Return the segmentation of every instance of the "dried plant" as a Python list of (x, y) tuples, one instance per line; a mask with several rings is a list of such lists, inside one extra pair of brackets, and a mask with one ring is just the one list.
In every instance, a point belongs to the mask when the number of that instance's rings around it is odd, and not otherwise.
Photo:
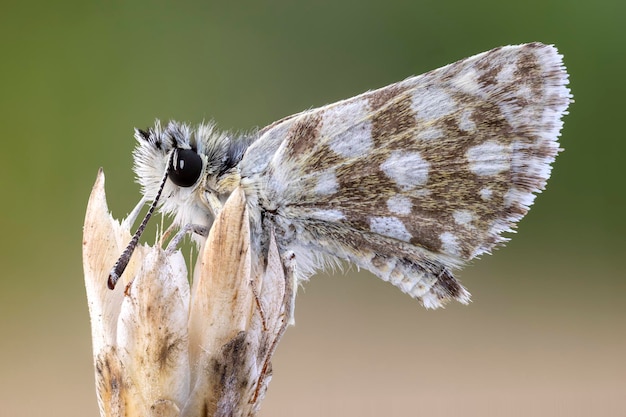
[(109, 214), (104, 189), (104, 173), (100, 171), (90, 197), (84, 227), (83, 250), (84, 274), (92, 326), (93, 350), (97, 392), (101, 416), (255, 416), (265, 393), (272, 374), (270, 359), (292, 315), (293, 286), (292, 271), (284, 269), (272, 236), (267, 265), (260, 265), (251, 250), (248, 213), (242, 192), (236, 189), (225, 204), (200, 252), (190, 285), (184, 258), (179, 250), (166, 251), (157, 246), (139, 245), (124, 275), (126, 282), (111, 292), (106, 286), (107, 274), (130, 238), (130, 221), (118, 222)]

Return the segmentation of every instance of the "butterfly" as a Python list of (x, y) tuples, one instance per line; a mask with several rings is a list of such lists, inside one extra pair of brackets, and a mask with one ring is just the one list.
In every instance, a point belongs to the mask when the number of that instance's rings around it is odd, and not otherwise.
[(454, 276), (454, 271), (508, 240), (502, 234), (513, 230), (544, 188), (559, 148), (558, 139), (571, 97), (566, 69), (555, 47), (538, 43), (499, 47), (418, 76), (332, 104), (289, 116), (253, 133), (237, 135), (219, 131), (212, 122), (195, 126), (174, 122), (135, 131), (134, 169), (146, 202), (152, 200), (151, 209), (109, 276), (109, 288), (115, 287), (150, 216), (157, 209), (173, 218), (173, 224), (202, 243), (227, 198), (235, 189), (242, 189), (250, 216), (251, 242), (256, 257), (266, 258), (270, 236), (274, 236), (280, 253), (292, 257), (299, 282), (324, 267), (346, 261), (369, 271), (420, 301), (426, 308), (438, 308), (450, 300), (468, 303), (471, 295)]

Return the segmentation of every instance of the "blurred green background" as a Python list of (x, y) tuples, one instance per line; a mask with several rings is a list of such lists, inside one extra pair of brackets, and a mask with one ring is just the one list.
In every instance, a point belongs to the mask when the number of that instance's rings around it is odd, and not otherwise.
[(150, 126), (156, 118), (198, 122), (214, 118), (223, 129), (243, 130), (267, 124), (283, 116), (379, 87), (500, 45), (537, 41), (556, 44), (565, 57), (575, 98), (562, 135), (563, 152), (557, 159), (552, 179), (510, 244), (459, 274), (474, 296), (471, 306), (452, 305), (441, 311), (425, 311), (415, 301), (365, 272), (317, 276), (299, 294), (296, 312), (297, 325), (288, 331), (274, 359), (274, 374), (261, 416), (427, 415), (432, 416), (626, 416), (626, 286), (624, 260), (626, 254), (624, 97), (626, 93), (626, 2), (614, 0), (582, 1), (530, 0), (526, 1), (402, 0), (373, 1), (321, 0), (316, 1), (245, 1), (216, 3), (196, 1), (4, 2), (0, 7), (2, 149), (0, 153), (2, 278), (0, 284), (0, 416), (97, 416), (89, 324), (81, 267), (81, 230), (87, 199), (98, 168), (105, 168), (110, 209), (122, 218), (140, 198), (131, 170), (132, 128)]

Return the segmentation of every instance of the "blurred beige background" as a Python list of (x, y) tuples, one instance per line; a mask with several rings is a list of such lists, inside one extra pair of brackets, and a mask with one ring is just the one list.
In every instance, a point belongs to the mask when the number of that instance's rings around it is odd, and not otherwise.
[(288, 331), (274, 359), (274, 375), (261, 416), (626, 416), (626, 318), (624, 257), (626, 253), (624, 96), (626, 92), (625, 3), (617, 1), (540, 0), (467, 2), (462, 0), (322, 1), (244, 1), (223, 5), (198, 1), (32, 2), (0, 5), (0, 112), (3, 148), (0, 154), (1, 213), (0, 348), (0, 416), (97, 416), (89, 326), (80, 259), (82, 223), (86, 202), (98, 168), (105, 167), (110, 208), (120, 218), (140, 199), (131, 169), (132, 128), (150, 126), (156, 118), (195, 122), (215, 118), (223, 129), (243, 130), (270, 123), (280, 117), (391, 83), (496, 46), (537, 40), (556, 44), (565, 56), (576, 101), (565, 121), (562, 143), (566, 151), (559, 156), (547, 192), (541, 195), (509, 245), (459, 274), (475, 297), (470, 306), (453, 305), (441, 311), (426, 311), (401, 292), (363, 272), (317, 276), (299, 293), (296, 311), (297, 325)]

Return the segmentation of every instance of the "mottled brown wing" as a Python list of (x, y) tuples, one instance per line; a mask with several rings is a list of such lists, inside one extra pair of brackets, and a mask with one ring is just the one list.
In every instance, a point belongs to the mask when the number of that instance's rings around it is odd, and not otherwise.
[[(299, 249), (304, 259), (308, 250), (347, 259), (389, 281), (430, 307), (437, 307), (450, 297), (466, 302), (470, 296), (456, 281), (450, 271), (504, 241), (503, 232), (511, 231), (528, 210), (536, 194), (544, 188), (559, 147), (557, 140), (562, 124), (561, 119), (570, 101), (566, 72), (560, 56), (554, 47), (537, 43), (499, 48), (353, 98), (286, 118), (263, 130), (259, 139), (247, 152), (242, 163), (242, 176), (282, 232), (282, 246)], [(303, 260), (304, 267), (315, 269), (318, 258)]]

